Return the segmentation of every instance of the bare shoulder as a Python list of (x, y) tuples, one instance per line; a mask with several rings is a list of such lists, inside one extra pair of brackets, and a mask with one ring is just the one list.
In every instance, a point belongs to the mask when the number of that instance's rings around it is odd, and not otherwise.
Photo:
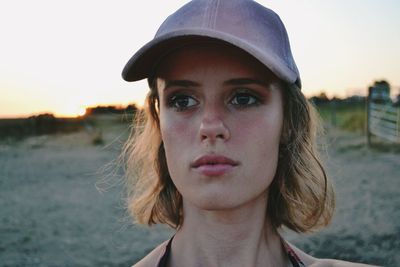
[(153, 250), (146, 256), (141, 260), (131, 267), (153, 267), (157, 266), (158, 262), (164, 253), (165, 251), (166, 246), (168, 242), (168, 240), (158, 246)]
[(371, 267), (376, 265), (371, 265), (356, 263), (338, 260), (330, 259), (319, 259), (311, 256), (301, 250), (292, 244), (290, 244), (290, 246), (306, 266), (313, 267)]

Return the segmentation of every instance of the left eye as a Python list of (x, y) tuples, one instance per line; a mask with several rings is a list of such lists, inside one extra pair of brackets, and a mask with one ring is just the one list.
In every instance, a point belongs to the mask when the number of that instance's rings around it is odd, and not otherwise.
[(174, 108), (179, 111), (182, 111), (190, 108), (194, 106), (198, 103), (193, 97), (187, 95), (181, 94), (177, 94), (179, 95), (172, 96), (170, 100), (168, 102), (168, 106)]
[(232, 98), (231, 103), (234, 105), (242, 106), (246, 106), (253, 105), (258, 103), (258, 99), (254, 96), (248, 93), (238, 93)]

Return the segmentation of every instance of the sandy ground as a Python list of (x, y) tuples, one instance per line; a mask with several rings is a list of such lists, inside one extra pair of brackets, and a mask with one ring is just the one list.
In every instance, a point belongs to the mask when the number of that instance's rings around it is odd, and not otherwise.
[[(132, 225), (124, 210), (122, 181), (120, 172), (114, 173), (112, 179), (104, 181), (103, 177), (113, 169), (105, 166), (118, 156), (122, 141), (127, 133), (127, 129), (121, 126), (114, 126), (103, 133), (105, 144), (96, 146), (91, 143), (93, 134), (82, 132), (64, 135), (33, 137), (17, 143), (0, 143), (0, 266), (52, 266), (130, 266), (141, 258), (157, 244), (169, 237), (172, 232), (164, 226), (149, 228)], [(332, 223), (328, 228), (316, 234), (300, 236), (292, 233), (284, 233), (287, 239), (317, 257), (325, 257), (372, 263), (384, 266), (400, 266), (400, 154), (376, 151), (366, 148), (364, 137), (347, 134), (330, 129), (326, 141), (329, 146), (327, 157), (328, 169), (334, 182), (337, 194), (337, 210)], [(109, 190), (99, 191), (98, 186)]]

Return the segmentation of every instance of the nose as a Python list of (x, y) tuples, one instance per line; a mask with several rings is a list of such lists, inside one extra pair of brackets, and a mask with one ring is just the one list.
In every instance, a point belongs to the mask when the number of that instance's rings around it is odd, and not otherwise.
[(207, 141), (214, 144), (217, 140), (225, 141), (230, 138), (230, 131), (226, 126), (222, 117), (222, 114), (215, 110), (209, 110), (204, 112), (202, 120), (201, 119), (200, 129), (199, 129), (201, 141)]

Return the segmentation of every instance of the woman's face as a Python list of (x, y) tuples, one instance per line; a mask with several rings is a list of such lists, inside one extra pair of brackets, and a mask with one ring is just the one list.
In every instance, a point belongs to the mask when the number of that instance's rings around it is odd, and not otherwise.
[(236, 48), (219, 44), (209, 44), (188, 46), (172, 53), (161, 63), (157, 73), (157, 82), (160, 105), (159, 111), (161, 135), (164, 145), (169, 172), (176, 187), (183, 197), (183, 202), (187, 201), (201, 209), (211, 210), (232, 209), (261, 199), (265, 201), (266, 194), (275, 174), (278, 160), (278, 153), (283, 121), (283, 105), (282, 94), (278, 79), (256, 60)]

